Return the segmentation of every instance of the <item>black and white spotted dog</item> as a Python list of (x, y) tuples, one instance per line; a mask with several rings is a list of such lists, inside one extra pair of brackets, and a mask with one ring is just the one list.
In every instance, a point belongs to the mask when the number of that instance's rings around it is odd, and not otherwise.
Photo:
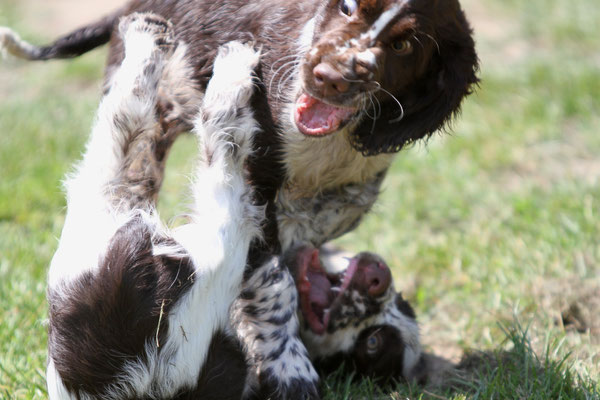
[[(249, 362), (248, 384), (252, 386), (259, 382), (268, 388), (286, 381), (286, 376), (292, 374), (289, 381), (303, 374), (295, 374), (290, 361), (297, 366), (302, 359), (301, 346), (285, 346), (286, 342), (294, 338), (288, 327), (297, 301), (301, 336), (315, 366), (319, 372), (327, 374), (337, 370), (343, 365), (350, 371), (358, 372), (358, 376), (400, 380), (422, 381), (427, 378), (428, 368), (420, 346), (419, 332), (413, 309), (394, 288), (389, 268), (379, 256), (366, 252), (349, 257), (346, 253), (325, 249), (320, 251), (308, 244), (291, 248), (278, 262), (262, 265), (244, 284), (244, 288), (232, 311), (232, 320), (240, 339), (246, 346)], [(293, 396), (294, 391), (285, 391), (287, 398), (306, 398)], [(260, 392), (259, 398), (267, 398), (273, 395)], [(292, 278), (282, 271), (282, 267), (291, 272)], [(270, 384), (268, 380), (279, 380)]]
[[(256, 186), (269, 188), (258, 195), (266, 205), (267, 223), (263, 225), (266, 247), (272, 254), (295, 258), (294, 249), (317, 248), (355, 228), (376, 201), (384, 178), (395, 154), (408, 144), (427, 137), (448, 124), (477, 81), (478, 62), (471, 30), (458, 0), (222, 0), (132, 0), (120, 10), (45, 47), (31, 46), (6, 28), (0, 29), (0, 45), (19, 57), (35, 60), (75, 57), (105, 43), (111, 42), (106, 78), (107, 91), (113, 86), (124, 54), (122, 38), (114, 32), (119, 17), (132, 12), (155, 12), (174, 22), (176, 38), (181, 41), (164, 70), (158, 94), (159, 125), (168, 137), (191, 128), (205, 95), (219, 46), (232, 40), (252, 40), (263, 50), (257, 73), (262, 79), (268, 106), (255, 108), (257, 118), (270, 122), (255, 137), (255, 151), (249, 162)], [(343, 266), (349, 273), (344, 280), (330, 273), (324, 256), (321, 269), (316, 261), (309, 263), (308, 273), (292, 276), (277, 256), (260, 269), (263, 251), (251, 246), (245, 285), (233, 314), (238, 335), (252, 364), (247, 388), (257, 388), (263, 397), (304, 398), (317, 390), (311, 360), (320, 365), (332, 365), (334, 360), (350, 357), (355, 365), (374, 366), (388, 354), (398, 355), (372, 372), (388, 376), (391, 368), (406, 378), (420, 375), (421, 362), (417, 331), (412, 312), (391, 285), (383, 292), (368, 289), (367, 276), (373, 272), (378, 262), (355, 261)], [(299, 309), (286, 309), (279, 300), (288, 302), (298, 299)], [(374, 350), (379, 341), (392, 350), (384, 354)], [(310, 353), (310, 360), (300, 350), (305, 344)], [(298, 326), (304, 343), (297, 341)], [(301, 272), (307, 263), (299, 263)]]
[(244, 385), (245, 361), (235, 340), (227, 335), (229, 306), (238, 297), (250, 243), (261, 235), (260, 228), (265, 209), (255, 204), (255, 192), (249, 184), (245, 164), (252, 150), (253, 135), (258, 129), (249, 105), (255, 86), (254, 70), (259, 60), (259, 53), (237, 41), (220, 48), (214, 66), (215, 72), (206, 90), (200, 114), (195, 123), (202, 159), (198, 164), (192, 189), (195, 199), (190, 223), (171, 231), (162, 226), (154, 204), (161, 182), (166, 152), (173, 139), (160, 130), (156, 112), (157, 90), (165, 65), (169, 64), (174, 45), (171, 26), (161, 17), (148, 14), (134, 14), (122, 20), (120, 28), (125, 47), (125, 56), (115, 75), (110, 89), (102, 100), (83, 159), (66, 182), (68, 210), (58, 249), (52, 261), (49, 274), (49, 358), (46, 372), (50, 399), (218, 399), (239, 398)]

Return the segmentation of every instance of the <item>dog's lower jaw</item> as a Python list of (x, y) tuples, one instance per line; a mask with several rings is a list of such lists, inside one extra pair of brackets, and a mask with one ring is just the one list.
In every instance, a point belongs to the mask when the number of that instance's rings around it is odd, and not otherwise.
[(288, 198), (295, 199), (315, 196), (320, 193), (350, 184), (367, 184), (379, 174), (387, 170), (393, 161), (395, 154), (381, 154), (369, 157), (365, 157), (352, 146), (352, 133), (361, 122), (367, 117), (364, 112), (357, 112), (356, 116), (338, 130), (324, 137), (310, 137), (303, 134), (296, 125), (295, 117), (296, 101), (303, 92), (301, 78), (297, 78), (293, 87), (289, 88), (282, 107), (280, 122), (281, 126), (283, 163), (286, 169), (286, 183), (282, 189), (282, 193)]

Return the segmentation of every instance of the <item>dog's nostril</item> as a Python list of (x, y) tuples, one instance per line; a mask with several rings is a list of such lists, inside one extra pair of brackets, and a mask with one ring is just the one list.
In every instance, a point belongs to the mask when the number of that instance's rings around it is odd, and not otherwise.
[(367, 279), (368, 291), (371, 296), (378, 296), (382, 294), (387, 290), (391, 283), (391, 273), (389, 269), (385, 265), (377, 264), (373, 265), (372, 263), (365, 271)]
[(326, 63), (321, 63), (313, 68), (313, 73), (315, 85), (323, 90), (325, 96), (330, 95), (334, 95), (346, 92), (349, 90), (350, 86), (349, 82), (345, 80), (342, 74), (336, 70), (330, 65)]

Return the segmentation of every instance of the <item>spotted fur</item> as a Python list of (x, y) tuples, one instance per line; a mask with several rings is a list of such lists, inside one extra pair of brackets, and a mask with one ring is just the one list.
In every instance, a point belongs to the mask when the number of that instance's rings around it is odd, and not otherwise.
[(298, 335), (299, 324), (297, 310), (297, 296), (294, 280), (286, 266), (281, 264), (279, 257), (273, 257), (245, 279), (240, 297), (235, 301), (231, 314), (232, 324), (245, 350), (249, 367), (249, 373), (246, 383), (246, 398), (267, 399), (318, 399), (318, 376), (311, 362), (305, 347)]
[(166, 148), (157, 145), (163, 137), (156, 116), (158, 83), (174, 47), (171, 25), (161, 17), (150, 14), (131, 14), (120, 23), (126, 55), (99, 107), (96, 123), (82, 161), (67, 182), (68, 211), (59, 246), (50, 266), (48, 295), (49, 307), (49, 359), (47, 371), (48, 390), (50, 399), (194, 399), (239, 398), (242, 394), (246, 365), (238, 343), (228, 335), (228, 308), (239, 294), (250, 243), (259, 237), (264, 208), (255, 204), (254, 190), (247, 184), (246, 162), (252, 151), (252, 138), (258, 128), (249, 106), (254, 88), (254, 71), (260, 55), (250, 47), (235, 42), (219, 49), (214, 76), (206, 91), (201, 114), (195, 123), (203, 157), (199, 162), (193, 187), (195, 201), (191, 222), (171, 232), (162, 226), (154, 202), (162, 178)]

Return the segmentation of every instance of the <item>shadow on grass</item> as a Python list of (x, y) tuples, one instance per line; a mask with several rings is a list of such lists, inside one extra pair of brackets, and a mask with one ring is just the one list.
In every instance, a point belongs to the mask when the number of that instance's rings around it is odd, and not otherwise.
[(580, 399), (600, 399), (600, 388), (596, 382), (574, 372), (568, 364), (569, 353), (562, 358), (557, 359), (550, 357), (561, 344), (557, 341), (548, 344), (544, 355), (540, 357), (534, 351), (528, 336), (528, 329), (515, 322), (513, 326), (503, 329), (507, 339), (495, 350), (467, 352), (459, 363), (455, 364), (433, 354), (426, 353), (428, 380), (424, 386), (407, 384), (406, 382), (383, 386), (369, 380), (356, 381), (352, 376), (335, 374), (324, 381), (324, 399), (390, 399), (394, 400), (407, 399)]

